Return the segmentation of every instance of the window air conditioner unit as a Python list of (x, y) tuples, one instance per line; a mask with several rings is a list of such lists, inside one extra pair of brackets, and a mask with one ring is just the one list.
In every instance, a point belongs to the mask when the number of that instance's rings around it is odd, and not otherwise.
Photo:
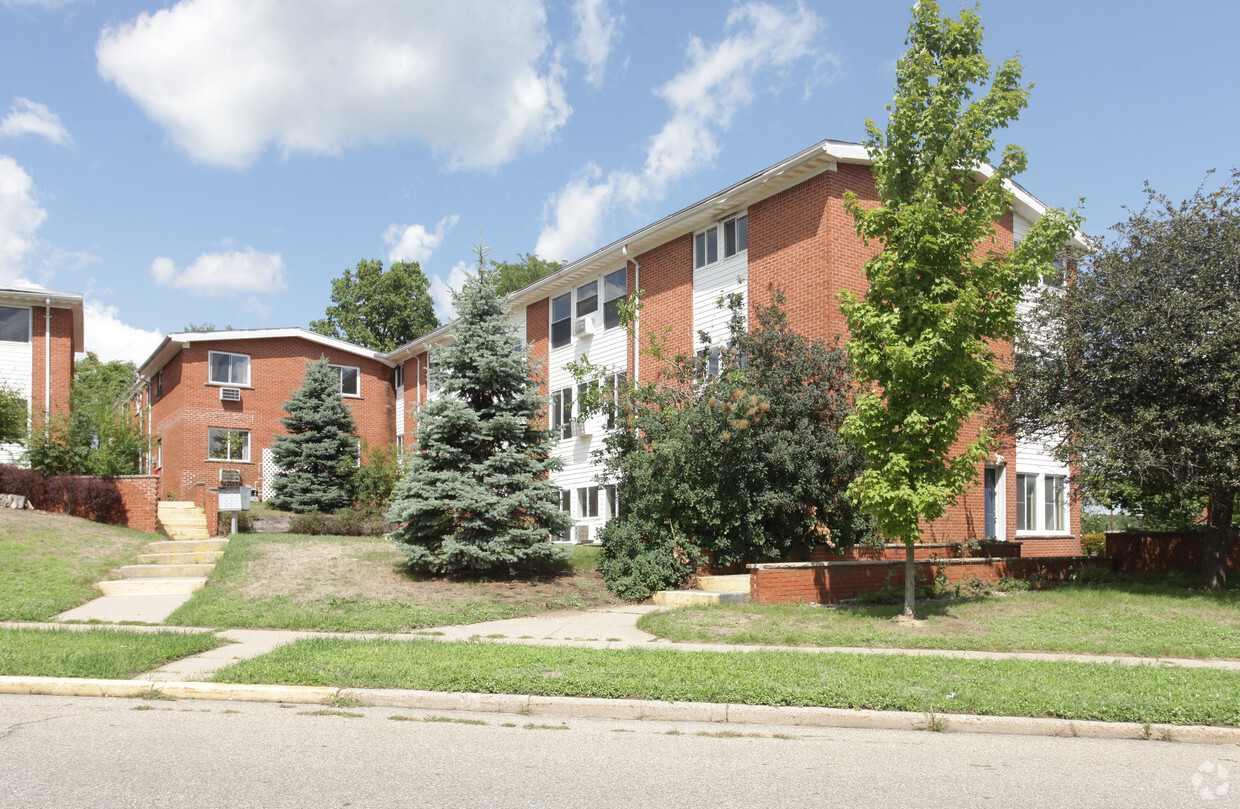
[(573, 333), (574, 337), (579, 338), (593, 335), (596, 331), (593, 317), (582, 317), (574, 321)]
[(240, 470), (232, 469), (219, 469), (220, 486), (241, 486), (241, 474)]
[(591, 429), (585, 421), (574, 421), (572, 424), (572, 437), (590, 437), (592, 433)]
[(222, 387), (220, 390), (220, 401), (230, 401), (241, 402), (241, 390), (237, 388)]

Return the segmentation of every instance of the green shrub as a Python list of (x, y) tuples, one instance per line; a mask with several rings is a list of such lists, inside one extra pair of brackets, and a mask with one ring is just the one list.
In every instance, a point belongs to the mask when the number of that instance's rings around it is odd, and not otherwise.
[(1003, 592), (1021, 592), (1030, 590), (1030, 583), (1024, 579), (1007, 576), (1002, 576), (994, 589)]
[(377, 536), (385, 533), (384, 515), (381, 506), (344, 508), (331, 515), (318, 512), (310, 512), (293, 516), (290, 520), (289, 533), (312, 535), (358, 536)]
[(1116, 575), (1108, 566), (1097, 564), (1086, 564), (1072, 572), (1069, 576), (1070, 580), (1082, 584), (1099, 584), (1115, 581)]
[(969, 577), (961, 581), (955, 585), (955, 595), (962, 598), (979, 597), (985, 597), (991, 595), (995, 588), (991, 583), (975, 577)]
[(334, 533), (332, 529), (332, 515), (312, 511), (293, 516), (290, 520), (289, 527), (289, 533), (313, 535), (325, 535)]
[(1084, 533), (1081, 538), (1081, 544), (1082, 554), (1088, 556), (1100, 556), (1105, 555), (1105, 533), (1100, 532)]
[(647, 599), (656, 591), (681, 588), (698, 569), (704, 557), (696, 546), (676, 541), (669, 530), (656, 530), (648, 533), (639, 531), (632, 522), (612, 520), (600, 532), (603, 548), (598, 564), (608, 589), (625, 600), (638, 601)]
[(394, 445), (385, 445), (373, 446), (362, 440), (362, 461), (353, 478), (354, 497), (359, 506), (377, 509), (386, 509), (391, 500), (394, 489), (401, 476), (400, 448)]
[(219, 530), (224, 531), (230, 531), (232, 518), (235, 516), (237, 520), (237, 533), (252, 533), (253, 527), (250, 512), (242, 511), (220, 511), (218, 514), (218, 522)]

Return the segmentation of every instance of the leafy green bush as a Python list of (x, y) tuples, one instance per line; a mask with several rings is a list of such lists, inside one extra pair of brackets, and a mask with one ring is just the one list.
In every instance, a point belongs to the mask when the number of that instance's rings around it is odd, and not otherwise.
[(313, 535), (329, 535), (334, 533), (333, 529), (332, 515), (314, 511), (294, 515), (289, 521), (289, 533)]
[(871, 522), (856, 511), (844, 492), (862, 468), (860, 455), (841, 440), (838, 429), (849, 411), (852, 381), (845, 355), (837, 347), (794, 333), (780, 307), (784, 299), (777, 292), (771, 305), (757, 308), (753, 331), (747, 331), (741, 301), (732, 299), (731, 340), (725, 347), (708, 344), (700, 356), (671, 356), (657, 338), (643, 349), (663, 371), (656, 383), (624, 386), (612, 396), (608, 370), (583, 361), (574, 364), (588, 410), (594, 393), (599, 408), (618, 407), (616, 428), (605, 441), (605, 480), (619, 485), (621, 509), (620, 517), (599, 538), (617, 545), (605, 551), (604, 575), (612, 592), (647, 592), (646, 580), (670, 585), (685, 575), (682, 559), (653, 557), (675, 551), (687, 557), (709, 552), (717, 566), (782, 559), (819, 545), (850, 546), (872, 535)]
[(681, 588), (700, 566), (703, 556), (699, 548), (692, 544), (678, 542), (666, 528), (642, 532), (633, 521), (612, 520), (599, 532), (603, 546), (598, 565), (609, 590), (622, 598), (632, 601), (646, 600), (656, 591)]
[(220, 531), (230, 531), (233, 517), (235, 516), (237, 520), (237, 533), (252, 533), (253, 527), (251, 516), (247, 511), (220, 511), (218, 514), (218, 524)]
[(1086, 564), (1072, 572), (1069, 577), (1070, 580), (1081, 584), (1099, 584), (1114, 581), (1116, 577), (1115, 572), (1108, 566), (1097, 564)]
[(1002, 576), (994, 589), (1003, 592), (1021, 592), (1030, 590), (1030, 583), (1024, 579), (1007, 576)]
[(289, 525), (289, 533), (312, 535), (355, 536), (377, 536), (385, 533), (384, 515), (380, 506), (344, 508), (331, 515), (318, 512), (310, 512), (292, 516)]
[(401, 476), (401, 449), (394, 445), (383, 445), (373, 446), (363, 439), (362, 444), (362, 461), (353, 478), (354, 497), (358, 504), (363, 507), (386, 509), (391, 500), (394, 489)]
[(1100, 556), (1105, 555), (1105, 533), (1100, 532), (1084, 533), (1081, 538), (1081, 544), (1082, 554), (1088, 556)]

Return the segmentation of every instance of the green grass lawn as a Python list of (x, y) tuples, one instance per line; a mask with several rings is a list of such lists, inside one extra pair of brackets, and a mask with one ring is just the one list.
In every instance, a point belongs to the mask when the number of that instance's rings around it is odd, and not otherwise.
[(534, 579), (467, 580), (419, 578), (408, 574), (400, 551), (383, 537), (343, 537), (273, 534), (235, 535), (204, 588), (168, 618), (168, 624), (191, 626), (256, 627), (335, 631), (399, 631), (516, 617), (549, 610), (578, 609), (617, 603), (594, 570), (599, 548), (574, 547), (567, 562)]
[(130, 561), (153, 536), (126, 528), (96, 523), (79, 518), (41, 512), (0, 509), (0, 620), (43, 621), (100, 595), (92, 584), (105, 578), (110, 571)]
[(1159, 656), (1240, 658), (1240, 590), (1213, 592), (1148, 582), (1066, 586), (1041, 592), (1022, 592), (998, 597), (919, 603), (918, 615), (924, 618), (913, 625), (896, 619), (901, 607), (826, 607), (803, 605), (762, 606), (750, 604), (687, 608), (650, 613), (639, 620), (640, 628), (673, 641), (798, 646), (855, 646), (989, 650), (1021, 650)]
[(0, 628), (0, 676), (42, 676), (111, 679), (126, 679), (174, 660), (216, 648), (225, 642), (211, 633), (143, 632), (103, 629), (76, 630), (14, 629)]
[(270, 683), (427, 690), (809, 706), (943, 713), (1036, 716), (1157, 723), (1240, 725), (1240, 674), (1210, 670), (1013, 660), (987, 661), (884, 655), (816, 654), (789, 652), (714, 653), (648, 649), (597, 650), (476, 643), (373, 641), (315, 638), (280, 648), (264, 656), (230, 666), (215, 675), (217, 682)]

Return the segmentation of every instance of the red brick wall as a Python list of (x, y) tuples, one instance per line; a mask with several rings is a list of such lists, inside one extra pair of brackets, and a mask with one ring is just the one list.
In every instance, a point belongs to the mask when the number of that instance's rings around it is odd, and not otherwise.
[[(1203, 534), (1106, 532), (1106, 555), (1111, 558), (1114, 569), (1123, 572), (1136, 572), (1159, 573), (1171, 571), (1197, 572), (1201, 570), (1204, 539)], [(1233, 571), (1240, 570), (1240, 537), (1232, 536), (1227, 566)]]
[[(848, 330), (839, 305), (839, 295), (844, 289), (860, 295), (868, 288), (863, 264), (877, 252), (880, 244), (865, 245), (856, 233), (854, 218), (845, 210), (844, 193), (851, 190), (867, 208), (879, 204), (870, 169), (866, 166), (842, 164), (749, 207), (748, 287), (751, 315), (754, 307), (768, 304), (777, 289), (787, 298), (784, 307), (792, 327), (809, 338), (847, 340)], [(983, 475), (984, 462), (976, 470), (977, 485), (969, 488), (941, 519), (922, 526), (923, 538), (930, 542), (985, 540)], [(1013, 245), (1013, 216), (1009, 211), (996, 226), (994, 242), (979, 246), (978, 256), (993, 250), (1008, 251)], [(1015, 540), (1015, 474), (1006, 474), (1006, 540)], [(981, 413), (966, 424), (954, 449), (957, 454), (984, 428), (985, 416)], [(991, 348), (1004, 364), (1011, 364), (1011, 343), (994, 343)], [(1007, 459), (1015, 458), (1014, 442), (1008, 439), (997, 450)], [(1079, 535), (1079, 506), (1071, 508), (1073, 533)]]
[(159, 484), (158, 475), (132, 475), (113, 478), (119, 489), (124, 505), (128, 527), (141, 531), (153, 533), (157, 531), (157, 507)]
[[(815, 562), (750, 566), (750, 600), (762, 604), (801, 603), (831, 603), (853, 598), (860, 594), (879, 592), (889, 583), (898, 588), (903, 585), (903, 561), (860, 561), (856, 562)], [(969, 577), (996, 584), (1002, 576), (1022, 578), (1037, 572), (1056, 578), (1061, 577), (1070, 569), (1088, 562), (1085, 557), (1059, 557), (1055, 558), (952, 559), (917, 562), (918, 581), (932, 581), (941, 570), (945, 574), (949, 583), (957, 583)]]
[[(1031, 536), (1023, 536), (1018, 540), (1022, 547), (1022, 556), (1035, 557), (1066, 556), (1080, 556), (1082, 551), (1079, 533), (1072, 536), (1041, 537)], [(1073, 512), (1079, 522), (1079, 509)], [(1073, 529), (1079, 531), (1079, 525), (1075, 525)]]
[[(260, 486), (262, 449), (271, 446), (276, 435), (287, 434), (278, 420), (287, 415), (282, 406), (302, 384), (306, 363), (325, 355), (332, 364), (360, 367), (360, 398), (344, 398), (358, 425), (358, 435), (374, 445), (387, 445), (395, 442), (395, 403), (391, 369), (380, 362), (296, 337), (240, 340), (191, 343), (164, 366), (163, 396), (152, 408), (153, 429), (162, 441), (161, 497), (171, 496), (204, 505), (207, 488), (218, 485), (220, 468), (240, 469), (243, 485)], [(208, 383), (208, 354), (211, 350), (250, 355), (251, 364), (251, 387), (241, 387), (241, 402), (220, 402), (218, 385)], [(250, 462), (207, 460), (209, 427), (246, 429), (250, 431)]]
[[(51, 329), (51, 381), (50, 400), (52, 417), (67, 416), (69, 412), (69, 393), (73, 378), (74, 362), (73, 337), (73, 314), (71, 310), (52, 307)], [(43, 425), (46, 394), (47, 342), (46, 309), (40, 305), (31, 308), (32, 344), (32, 372), (31, 407), (33, 426)]]
[(527, 306), (525, 320), (527, 349), (534, 362), (539, 395), (544, 397), (548, 396), (549, 350), (549, 298), (544, 298)]
[[(639, 317), (641, 347), (648, 347), (647, 335), (652, 332), (662, 340), (666, 336), (665, 351), (669, 357), (691, 353), (693, 348), (693, 234), (687, 234), (638, 256), (641, 267), (641, 285), (645, 293)], [(640, 367), (642, 383), (654, 381), (660, 365), (651, 358), (643, 358)]]

